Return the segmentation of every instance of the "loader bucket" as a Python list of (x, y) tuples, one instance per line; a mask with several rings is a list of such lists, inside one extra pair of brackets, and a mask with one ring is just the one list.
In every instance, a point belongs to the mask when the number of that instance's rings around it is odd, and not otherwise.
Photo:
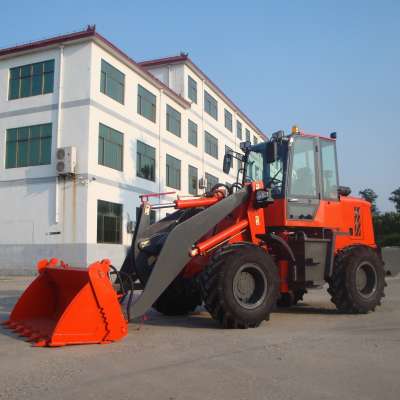
[(14, 308), (8, 320), (3, 324), (33, 342), (37, 346), (61, 346), (73, 344), (108, 343), (121, 339), (127, 334), (127, 322), (121, 310), (117, 294), (114, 290), (109, 278), (109, 268), (110, 262), (106, 260), (94, 263), (87, 268), (74, 268), (61, 263), (60, 266), (57, 259), (39, 261), (38, 266), (39, 275), (24, 292)]

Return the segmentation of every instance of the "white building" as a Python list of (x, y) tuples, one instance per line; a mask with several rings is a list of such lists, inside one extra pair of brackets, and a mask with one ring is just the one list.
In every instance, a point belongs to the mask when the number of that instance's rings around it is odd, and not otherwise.
[[(263, 140), (264, 135), (238, 107), (185, 55), (140, 63), (135, 62), (89, 26), (85, 31), (0, 50), (0, 268), (11, 270), (32, 269), (39, 258), (57, 257), (75, 265), (84, 266), (98, 259), (110, 258), (116, 266), (120, 266), (132, 236), (128, 229), (136, 219), (136, 210), (140, 203), (139, 195), (154, 192), (176, 192), (180, 195), (202, 193), (198, 182), (205, 177), (210, 187), (216, 182), (233, 182), (237, 169), (236, 163), (231, 175), (222, 173), (222, 160), (226, 149), (239, 150), (239, 143), (247, 139), (254, 141)], [(76, 147), (76, 165), (73, 176), (59, 175), (56, 170), (57, 148)], [(162, 199), (169, 202), (176, 194)]]

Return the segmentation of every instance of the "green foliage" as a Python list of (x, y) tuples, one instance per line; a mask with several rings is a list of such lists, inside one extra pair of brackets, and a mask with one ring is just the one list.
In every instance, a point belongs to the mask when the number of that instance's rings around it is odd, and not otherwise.
[(390, 197), (389, 198), (390, 201), (394, 203), (395, 208), (398, 214), (399, 212), (400, 214), (400, 187), (397, 188), (397, 189), (392, 192)]
[(388, 212), (383, 214), (375, 215), (373, 219), (375, 233), (377, 244), (382, 247), (389, 246), (400, 246), (400, 213)]
[(371, 210), (374, 215), (379, 214), (379, 212), (376, 205), (376, 201), (378, 197), (378, 196), (374, 191), (374, 190), (370, 188), (366, 188), (366, 189), (359, 191), (359, 195), (365, 200), (371, 203)]

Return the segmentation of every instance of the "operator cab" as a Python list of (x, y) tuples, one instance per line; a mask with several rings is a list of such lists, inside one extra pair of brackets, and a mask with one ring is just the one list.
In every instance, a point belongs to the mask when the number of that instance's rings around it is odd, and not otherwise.
[(243, 182), (248, 182), (256, 180), (263, 180), (265, 187), (270, 189), (273, 199), (285, 199), (287, 215), (287, 219), (298, 220), (312, 220), (317, 212), (320, 200), (339, 201), (338, 184), (338, 176), (335, 134), (328, 138), (297, 133), (286, 136), (279, 132), (274, 134), (269, 142), (264, 142), (253, 146), (249, 146), (247, 150), (247, 160)]

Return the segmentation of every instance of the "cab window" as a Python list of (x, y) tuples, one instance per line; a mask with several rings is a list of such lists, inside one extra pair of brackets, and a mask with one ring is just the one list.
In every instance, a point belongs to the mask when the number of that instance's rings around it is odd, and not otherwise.
[(324, 199), (338, 199), (338, 185), (337, 166), (335, 146), (335, 142), (328, 140), (320, 140), (321, 156), (322, 182), (322, 195)]
[(299, 137), (294, 139), (294, 143), (292, 147), (292, 158), (290, 178), (289, 195), (295, 197), (306, 197), (317, 198), (317, 181), (316, 176), (315, 153), (314, 138)]

